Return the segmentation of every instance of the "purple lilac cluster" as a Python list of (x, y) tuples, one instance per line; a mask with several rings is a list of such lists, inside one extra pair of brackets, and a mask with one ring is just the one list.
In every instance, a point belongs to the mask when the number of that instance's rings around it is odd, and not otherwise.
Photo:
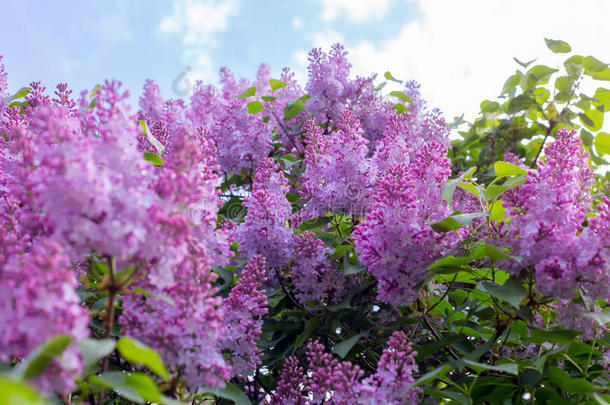
[(269, 158), (265, 158), (259, 164), (256, 170), (252, 186), (252, 194), (244, 200), (248, 211), (244, 223), (240, 224), (236, 232), (236, 237), (240, 246), (240, 252), (250, 259), (256, 255), (262, 255), (267, 260), (267, 265), (273, 268), (287, 266), (290, 262), (294, 253), (294, 246), (293, 231), (287, 225), (291, 212), (291, 206), (286, 197), (286, 179), (283, 172), (279, 171), (279, 165)]
[(404, 332), (398, 331), (392, 334), (377, 366), (377, 372), (367, 377), (361, 368), (347, 361), (339, 361), (325, 351), (324, 345), (316, 340), (308, 344), (306, 355), (308, 366), (305, 373), (296, 358), (288, 357), (284, 364), (282, 374), (276, 391), (266, 403), (272, 404), (286, 403), (311, 405), (329, 403), (341, 405), (356, 404), (375, 404), (408, 405), (418, 403), (421, 389), (411, 387), (415, 380), (413, 374), (418, 372), (418, 367), (415, 361), (416, 352), (412, 350)]
[(610, 297), (607, 258), (608, 254), (603, 242), (604, 205), (600, 206), (602, 214), (592, 220), (591, 227), (583, 228), (583, 223), (591, 205), (590, 189), (593, 184), (594, 175), (588, 166), (588, 156), (575, 132), (562, 129), (557, 132), (557, 139), (545, 148), (545, 156), (538, 168), (530, 170), (526, 181), (506, 194), (504, 205), (510, 215), (510, 223), (502, 240), (504, 244), (512, 248), (512, 253), (522, 259), (508, 263), (512, 272), (519, 273), (535, 272), (537, 289), (540, 293), (567, 299), (575, 298), (579, 286), (593, 299)]
[[(409, 127), (399, 116), (389, 120), (384, 139), (374, 158), (383, 169), (376, 182), (371, 198), (372, 202), (362, 223), (355, 228), (353, 236), (354, 242), (361, 261), (376, 278), (378, 283), (378, 299), (393, 305), (406, 305), (418, 297), (416, 286), (423, 280), (428, 265), (446, 253), (457, 242), (457, 235), (449, 233), (435, 233), (428, 223), (442, 219), (451, 213), (451, 208), (441, 197), (441, 189), (450, 175), (449, 161), (446, 157), (447, 149), (446, 143), (437, 142), (434, 137), (428, 142), (419, 142), (421, 146), (416, 150), (411, 150), (410, 146), (402, 138)], [(411, 155), (412, 157), (402, 163), (398, 157), (392, 155), (390, 144), (396, 145), (405, 157)]]
[(266, 279), (266, 273), (267, 269), (264, 257), (255, 255), (244, 268), (236, 285), (223, 302), (225, 325), (227, 331), (221, 343), (222, 348), (231, 352), (231, 376), (244, 375), (255, 370), (260, 363), (261, 350), (256, 346), (261, 334), (262, 322), (261, 317), (267, 313), (267, 298), (262, 286)]
[(303, 177), (302, 195), (309, 199), (306, 209), (314, 216), (320, 216), (329, 211), (336, 212), (344, 212), (358, 216), (362, 214), (368, 205), (369, 197), (376, 175), (375, 167), (368, 157), (368, 140), (364, 138), (364, 132), (357, 117), (346, 109), (339, 116), (337, 122), (337, 130), (330, 135), (324, 134), (322, 128), (310, 121), (305, 125), (307, 147), (305, 161), (306, 167)]
[(347, 286), (348, 281), (344, 274), (333, 267), (327, 256), (328, 249), (324, 247), (323, 241), (317, 238), (313, 232), (306, 232), (295, 236), (295, 255), (291, 270), (293, 282), (296, 292), (295, 296), (300, 302), (304, 304), (309, 301), (319, 302), (325, 300), (329, 303), (335, 303), (340, 300)]

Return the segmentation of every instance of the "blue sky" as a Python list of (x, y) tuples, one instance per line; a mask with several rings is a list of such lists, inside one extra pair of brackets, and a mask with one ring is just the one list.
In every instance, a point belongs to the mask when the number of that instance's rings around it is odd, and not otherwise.
[(338, 40), (349, 50), (354, 73), (367, 74), (389, 70), (397, 77), (420, 81), (423, 94), (431, 106), (440, 107), (450, 119), (464, 112), (468, 118), (476, 113), (482, 99), (496, 97), (504, 81), (517, 68), (511, 57), (529, 59), (540, 56), (549, 66), (559, 66), (563, 58), (551, 55), (544, 46), (544, 36), (569, 41), (575, 52), (593, 55), (606, 62), (610, 61), (610, 26), (606, 20), (610, 12), (610, 2), (602, 0), (584, 0), (576, 6), (569, 0), (338, 0), (176, 0), (172, 1), (112, 0), (93, 2), (31, 0), (4, 2), (0, 6), (3, 22), (0, 26), (0, 50), (8, 71), (10, 91), (14, 91), (33, 80), (41, 80), (50, 89), (60, 82), (68, 82), (74, 90), (89, 89), (106, 78), (115, 78), (122, 81), (136, 99), (146, 78), (156, 79), (167, 97), (177, 97), (172, 90), (172, 81), (184, 71), (188, 80), (202, 79), (207, 82), (216, 82), (218, 69), (227, 65), (239, 76), (252, 78), (260, 62), (268, 62), (275, 73), (285, 66), (291, 66), (302, 80), (306, 78), (307, 52), (314, 46), (327, 47)]

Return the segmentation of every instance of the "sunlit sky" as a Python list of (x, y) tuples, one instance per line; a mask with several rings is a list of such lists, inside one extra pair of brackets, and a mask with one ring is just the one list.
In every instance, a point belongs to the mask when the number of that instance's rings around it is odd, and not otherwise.
[(470, 119), (478, 112), (481, 100), (498, 96), (504, 80), (517, 68), (512, 56), (526, 61), (540, 56), (539, 62), (558, 68), (565, 57), (553, 55), (544, 45), (544, 37), (567, 40), (575, 53), (593, 56), (610, 63), (610, 1), (462, 0), (230, 0), (224, 1), (202, 0), (149, 1), (139, 0), (107, 0), (99, 2), (30, 0), (1, 2), (0, 51), (9, 74), (9, 90), (14, 91), (33, 80), (41, 80), (49, 88), (66, 81), (77, 91), (91, 88), (106, 78), (120, 79), (136, 100), (146, 78), (156, 79), (166, 97), (178, 97), (171, 84), (178, 78), (183, 89), (183, 78), (192, 82), (198, 79), (215, 83), (220, 66), (228, 66), (240, 77), (252, 78), (260, 62), (267, 62), (278, 76), (282, 67), (291, 66), (302, 80), (306, 79), (307, 52), (313, 47), (327, 48), (334, 42), (342, 42), (349, 52), (354, 74), (384, 73), (387, 69), (397, 78), (417, 80), (429, 105), (441, 108), (449, 121), (463, 113)]

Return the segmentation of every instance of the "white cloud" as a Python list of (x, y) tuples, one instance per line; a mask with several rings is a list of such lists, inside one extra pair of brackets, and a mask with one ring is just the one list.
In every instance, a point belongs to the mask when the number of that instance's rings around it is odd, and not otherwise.
[(215, 70), (209, 54), (210, 50), (218, 46), (216, 35), (229, 29), (229, 19), (238, 12), (239, 6), (236, 0), (217, 1), (213, 0), (176, 0), (171, 14), (163, 19), (158, 28), (161, 33), (180, 37), (184, 51), (184, 56), (187, 62), (194, 65), (192, 74), (197, 78), (209, 81), (214, 79)]
[(333, 21), (344, 16), (355, 21), (362, 22), (373, 18), (379, 20), (386, 14), (393, 0), (322, 0), (323, 7), (321, 16), (324, 21)]
[(294, 17), (292, 21), (292, 25), (293, 29), (297, 30), (301, 28), (302, 28), (303, 24), (301, 19), (297, 17)]
[(497, 97), (505, 80), (518, 67), (511, 57), (526, 60), (542, 57), (536, 62), (559, 68), (566, 55), (555, 56), (545, 47), (544, 38), (562, 39), (571, 44), (574, 53), (586, 55), (590, 54), (605, 62), (610, 62), (610, 48), (607, 41), (610, 37), (610, 25), (606, 21), (610, 11), (610, 2), (594, 0), (575, 3), (569, 0), (532, 1), (528, 0), (514, 0), (510, 2), (495, 0), (417, 0), (420, 19), (406, 23), (398, 34), (387, 40), (376, 43), (366, 41), (347, 47), (354, 70), (358, 74), (382, 73), (389, 69), (397, 78), (417, 80), (429, 105), (441, 108), (449, 120), (465, 111), (467, 118), (471, 118), (478, 112), (480, 101)]

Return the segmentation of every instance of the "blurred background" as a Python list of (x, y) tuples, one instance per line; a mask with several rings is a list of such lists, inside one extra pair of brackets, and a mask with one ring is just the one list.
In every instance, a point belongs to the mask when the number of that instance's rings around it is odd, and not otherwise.
[(259, 63), (267, 62), (277, 77), (284, 66), (291, 66), (303, 83), (307, 75), (307, 52), (314, 47), (328, 48), (332, 43), (341, 42), (348, 51), (354, 74), (365, 75), (389, 71), (398, 79), (419, 81), (423, 95), (431, 107), (440, 107), (448, 121), (464, 113), (468, 119), (478, 112), (481, 100), (498, 96), (505, 80), (518, 66), (512, 58), (528, 61), (534, 58), (552, 67), (559, 67), (566, 56), (553, 54), (545, 47), (544, 38), (561, 39), (569, 42), (574, 53), (592, 55), (605, 62), (610, 62), (610, 1), (528, 0), (309, 0), (305, 1), (237, 0), (177, 0), (173, 1), (107, 0), (102, 2), (41, 1), (3, 2), (0, 47), (9, 76), (9, 90), (14, 91), (34, 80), (40, 80), (49, 88), (66, 81), (76, 93), (83, 89), (90, 89), (106, 78), (118, 78), (130, 92), (135, 103), (146, 78), (157, 80), (166, 98), (188, 97), (188, 84), (198, 80), (216, 84), (220, 67), (228, 66), (240, 77), (253, 78)]

